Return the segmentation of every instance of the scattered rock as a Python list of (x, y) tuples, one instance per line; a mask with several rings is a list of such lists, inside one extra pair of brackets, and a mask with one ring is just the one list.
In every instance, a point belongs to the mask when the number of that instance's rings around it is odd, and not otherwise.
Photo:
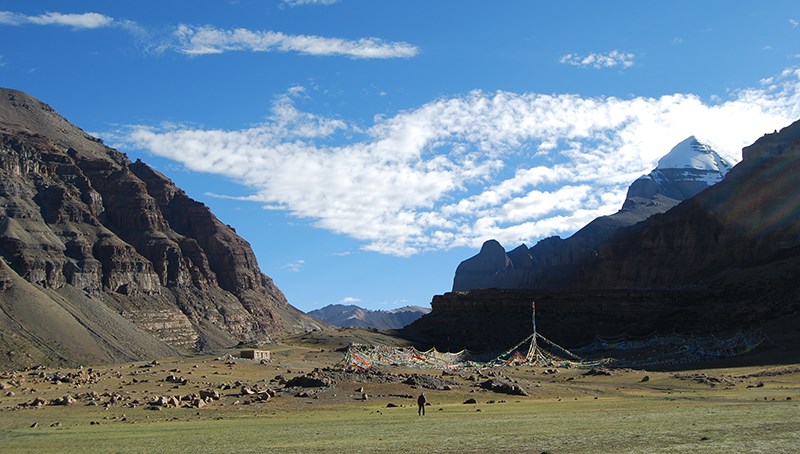
[(386, 408), (396, 408), (399, 406), (395, 404), (390, 402), (391, 403), (387, 403)]
[(465, 404), (477, 404), (477, 400), (473, 398), (469, 398), (462, 403)]
[(201, 399), (208, 399), (219, 400), (221, 397), (220, 393), (216, 390), (210, 389), (200, 390), (199, 395)]
[(184, 377), (180, 376), (173, 375), (175, 374), (169, 374), (165, 379), (166, 382), (174, 383), (182, 385), (187, 385), (188, 381), (189, 380)]
[(735, 386), (736, 380), (730, 377), (708, 375), (704, 373), (678, 373), (672, 376), (674, 378), (684, 380), (691, 380), (699, 383), (708, 385), (713, 387), (717, 385), (731, 386)]
[(50, 403), (51, 405), (62, 406), (68, 406), (74, 404), (76, 401), (73, 397), (69, 396), (65, 396), (63, 397), (57, 398), (51, 401)]
[(480, 383), (480, 387), (494, 392), (522, 396), (529, 396), (529, 393), (524, 389), (518, 385), (502, 379), (493, 378)]
[(650, 379), (649, 375), (645, 375), (640, 381), (641, 382), (648, 382)]
[(597, 368), (593, 367), (583, 374), (585, 376), (612, 376), (613, 374), (612, 372), (607, 369), (603, 368)]
[(334, 385), (335, 381), (316, 370), (311, 373), (294, 377), (286, 382), (285, 387), (329, 387)]
[(456, 382), (446, 379), (425, 374), (412, 374), (401, 383), (428, 389), (441, 390), (452, 390), (454, 385), (458, 385)]

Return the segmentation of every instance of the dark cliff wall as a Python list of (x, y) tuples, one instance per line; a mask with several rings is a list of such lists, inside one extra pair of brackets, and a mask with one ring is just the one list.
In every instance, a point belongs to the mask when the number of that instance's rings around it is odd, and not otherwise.
[(482, 350), (509, 348), (532, 333), (532, 302), (535, 302), (537, 327), (538, 332), (553, 341), (567, 347), (577, 347), (591, 342), (596, 336), (615, 337), (620, 335), (643, 336), (658, 332), (679, 332), (688, 333), (711, 329), (722, 330), (729, 328), (730, 318), (742, 316), (736, 308), (720, 295), (689, 291), (645, 291), (615, 290), (592, 292), (554, 292), (500, 289), (478, 289), (467, 292), (455, 292), (434, 296), (432, 303), (432, 311), (405, 329), (404, 334), (426, 346), (434, 345), (438, 348)]

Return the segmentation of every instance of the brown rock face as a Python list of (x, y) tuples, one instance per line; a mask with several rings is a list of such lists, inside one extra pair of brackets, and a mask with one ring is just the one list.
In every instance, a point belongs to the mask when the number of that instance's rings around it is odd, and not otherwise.
[(70, 124), (48, 106), (21, 92), (0, 88), (0, 255), (9, 267), (0, 267), (0, 291), (12, 285), (10, 272), (43, 289), (58, 291), (72, 287), (81, 291), (83, 295), (117, 310), (122, 316), (169, 344), (182, 347), (214, 347), (232, 345), (242, 341), (266, 341), (273, 335), (319, 328), (320, 324), (289, 305), (284, 296), (260, 270), (249, 244), (216, 218), (204, 204), (194, 201), (165, 177), (140, 161), (134, 162)]

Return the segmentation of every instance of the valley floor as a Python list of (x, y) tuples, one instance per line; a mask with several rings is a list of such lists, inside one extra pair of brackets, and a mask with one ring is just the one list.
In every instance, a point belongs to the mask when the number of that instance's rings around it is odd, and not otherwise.
[[(301, 337), (272, 347), (272, 361), (263, 363), (224, 356), (186, 357), (80, 369), (42, 369), (0, 373), (0, 445), (4, 452), (380, 452), (791, 452), (800, 451), (800, 365), (734, 367), (663, 372), (623, 369), (604, 370), (589, 374), (583, 369), (550, 369), (526, 366), (451, 372), (392, 368), (365, 374), (348, 373), (332, 368), (341, 358), (345, 337)], [(529, 396), (495, 393), (479, 386), (489, 380), (514, 384), (526, 391)], [(417, 414), (416, 396), (424, 390), (429, 403), (424, 417)], [(357, 340), (390, 343), (368, 332), (354, 331)], [(314, 379), (327, 381), (332, 386), (312, 386)], [(60, 399), (69, 405), (53, 405)]]

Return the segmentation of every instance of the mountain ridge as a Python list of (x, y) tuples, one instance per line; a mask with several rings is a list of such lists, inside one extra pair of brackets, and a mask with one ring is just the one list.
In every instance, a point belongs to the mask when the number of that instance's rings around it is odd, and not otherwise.
[(354, 305), (333, 304), (308, 312), (309, 315), (336, 326), (345, 327), (351, 327), (385, 329), (401, 329), (431, 310), (418, 306), (408, 306), (387, 310), (371, 310)]
[(452, 291), (465, 291), (477, 288), (540, 289), (561, 289), (578, 273), (581, 266), (596, 257), (598, 246), (611, 237), (618, 229), (636, 224), (656, 214), (665, 212), (681, 202), (723, 179), (732, 166), (709, 146), (690, 136), (673, 147), (659, 162), (658, 166), (649, 173), (638, 178), (629, 187), (625, 201), (617, 213), (595, 219), (568, 238), (552, 237), (541, 240), (531, 248), (522, 245), (507, 254), (497, 240), (490, 240), (485, 243), (478, 254), (464, 261), (457, 267), (453, 281)]

